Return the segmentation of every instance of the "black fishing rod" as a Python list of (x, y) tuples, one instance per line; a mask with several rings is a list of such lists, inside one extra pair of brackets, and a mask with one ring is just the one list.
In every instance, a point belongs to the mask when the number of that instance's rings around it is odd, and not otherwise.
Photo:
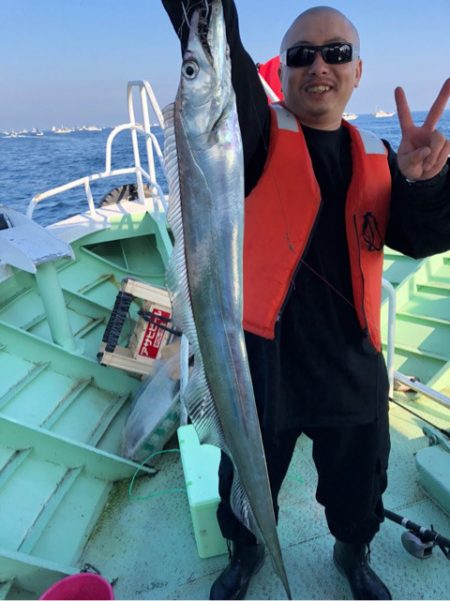
[(443, 536), (434, 530), (433, 525), (429, 529), (419, 525), (389, 510), (385, 509), (384, 514), (386, 518), (402, 526), (409, 531), (402, 534), (402, 544), (407, 551), (416, 558), (423, 559), (430, 557), (435, 546), (439, 547), (447, 559), (450, 560), (450, 539)]

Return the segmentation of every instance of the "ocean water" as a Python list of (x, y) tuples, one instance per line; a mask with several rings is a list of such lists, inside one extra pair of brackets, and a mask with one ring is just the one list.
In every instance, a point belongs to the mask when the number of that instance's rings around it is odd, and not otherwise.
[[(104, 129), (100, 132), (75, 131), (67, 134), (56, 134), (46, 131), (42, 137), (27, 135), (11, 138), (0, 134), (0, 204), (7, 205), (21, 212), (25, 212), (33, 196), (49, 189), (87, 175), (104, 171), (106, 141), (111, 129)], [(42, 226), (87, 210), (87, 204), (84, 188), (80, 187), (45, 200), (38, 204), (34, 212), (34, 217)], [(401, 136), (397, 117), (383, 118), (376, 118), (372, 115), (360, 115), (351, 123), (361, 128), (370, 130), (390, 142), (394, 149), (398, 148)], [(116, 137), (113, 145), (112, 160), (113, 169), (133, 166), (133, 159), (130, 132), (122, 132)], [(127, 183), (133, 182), (133, 176), (123, 176), (92, 183), (91, 187), (96, 205), (99, 205), (103, 197), (114, 187)], [(450, 138), (450, 110), (444, 112), (438, 128)], [(164, 192), (168, 192), (162, 171), (155, 157), (158, 180)], [(413, 117), (416, 124), (422, 124), (427, 112), (414, 112)], [(154, 128), (154, 132), (162, 148), (163, 142), (163, 132), (158, 128)], [(146, 169), (143, 140), (141, 136), (140, 144), (142, 165)]]

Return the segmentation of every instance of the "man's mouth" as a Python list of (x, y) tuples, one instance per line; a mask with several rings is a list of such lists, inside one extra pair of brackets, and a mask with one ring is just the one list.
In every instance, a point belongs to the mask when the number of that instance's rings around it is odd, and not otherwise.
[(306, 91), (307, 93), (318, 94), (323, 94), (330, 91), (331, 90), (331, 86), (327, 85), (311, 85), (306, 87)]

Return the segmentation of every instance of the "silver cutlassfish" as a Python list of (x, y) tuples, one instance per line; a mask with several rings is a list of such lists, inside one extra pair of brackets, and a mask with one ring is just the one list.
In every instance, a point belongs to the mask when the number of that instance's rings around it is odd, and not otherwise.
[(189, 40), (183, 59), (180, 82), (175, 102), (165, 109), (165, 158), (170, 197), (168, 219), (175, 238), (175, 244), (167, 276), (167, 282), (172, 301), (175, 323), (188, 338), (194, 355), (194, 367), (184, 394), (184, 402), (201, 441), (217, 445), (231, 457), (235, 468), (231, 499), (233, 512), (259, 539), (264, 541), (287, 593), (291, 597), (277, 533), (264, 452), (246, 351), (242, 322), (242, 259), (244, 220), (243, 152), (233, 87), (231, 81), (231, 65), (221, 1), (213, 0), (210, 6), (209, 26), (202, 22), (199, 11), (194, 12), (190, 24)]

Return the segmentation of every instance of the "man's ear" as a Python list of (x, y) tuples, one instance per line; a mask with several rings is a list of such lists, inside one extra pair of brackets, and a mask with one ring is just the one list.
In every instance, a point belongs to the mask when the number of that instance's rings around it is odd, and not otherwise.
[(283, 66), (280, 62), (280, 64), (278, 68), (278, 75), (280, 82), (281, 86), (281, 90), (284, 96), (283, 85), (283, 81), (282, 77), (283, 73)]
[(362, 75), (363, 67), (363, 63), (361, 59), (358, 59), (356, 67), (355, 78), (355, 82), (354, 87), (357, 88), (361, 79)]

